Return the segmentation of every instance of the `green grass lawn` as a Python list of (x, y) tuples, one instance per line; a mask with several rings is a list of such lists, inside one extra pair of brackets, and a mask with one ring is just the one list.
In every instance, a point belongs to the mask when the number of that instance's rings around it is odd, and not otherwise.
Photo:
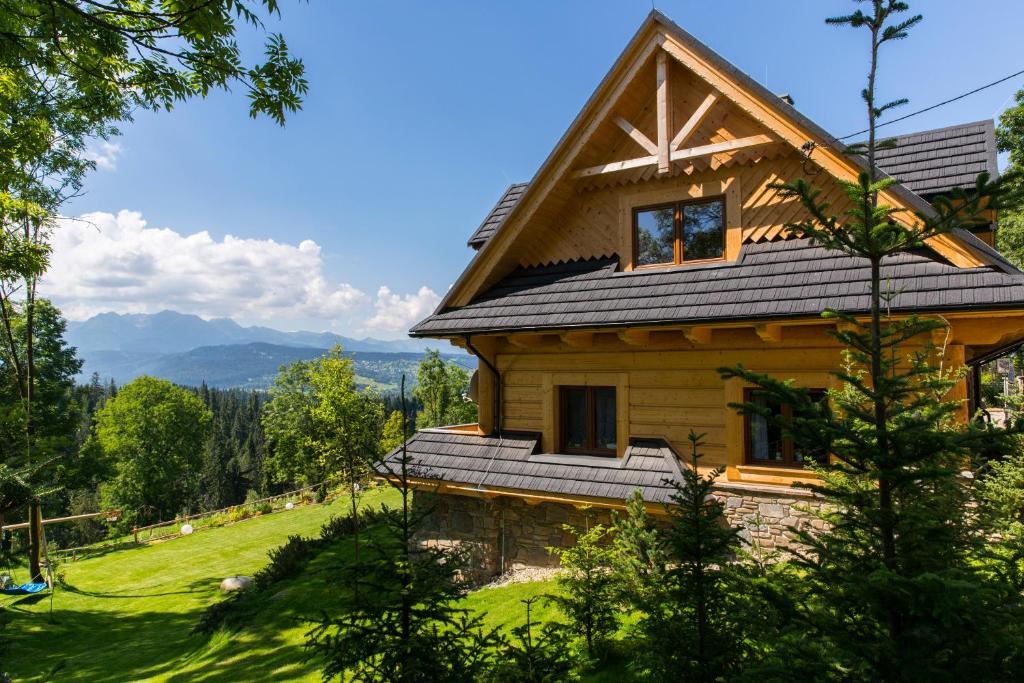
[[(3, 600), (12, 618), (3, 635), (11, 644), (2, 664), (17, 680), (79, 680), (95, 682), (152, 681), (319, 681), (317, 663), (306, 660), (303, 645), (308, 626), (302, 619), (336, 605), (336, 568), (348, 553), (344, 543), (315, 559), (302, 576), (283, 583), (238, 630), (221, 630), (210, 636), (189, 634), (206, 606), (223, 598), (217, 586), (223, 577), (234, 574), (252, 574), (267, 562), (267, 551), (282, 544), (290, 534), (315, 535), (329, 516), (344, 513), (346, 500), (327, 505), (310, 505), (148, 546), (118, 551), (61, 566), (68, 588), (56, 592), (51, 620), (48, 597)], [(523, 621), (523, 599), (552, 590), (550, 583), (526, 583), (477, 591), (466, 598), (465, 607), (481, 613), (487, 626), (508, 628)], [(396, 500), (392, 491), (374, 490), (363, 499), (368, 506)], [(533, 610), (538, 620), (556, 618), (555, 608), (540, 601)], [(622, 675), (606, 672), (590, 681), (623, 680)]]

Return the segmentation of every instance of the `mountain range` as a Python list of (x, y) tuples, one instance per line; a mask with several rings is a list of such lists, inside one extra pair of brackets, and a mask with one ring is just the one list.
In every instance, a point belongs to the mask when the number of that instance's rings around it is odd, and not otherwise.
[(424, 353), (429, 347), (444, 351), (454, 350), (438, 341), (413, 339), (383, 340), (371, 338), (355, 339), (328, 332), (314, 332), (304, 331), (286, 332), (260, 326), (245, 327), (230, 319), (220, 318), (205, 320), (198, 316), (166, 310), (155, 314), (130, 314), (102, 313), (83, 321), (69, 321), (66, 336), (68, 343), (83, 352), (104, 351), (124, 351), (158, 353), (180, 353), (204, 346), (257, 343), (326, 349), (340, 343), (347, 351), (397, 352)]
[(440, 342), (408, 339), (391, 341), (370, 338), (354, 339), (327, 332), (285, 332), (266, 327), (244, 327), (229, 319), (206, 320), (194, 315), (165, 311), (155, 314), (127, 314), (103, 313), (84, 321), (69, 321), (65, 337), (69, 345), (77, 348), (83, 367), (78, 379), (85, 382), (95, 372), (105, 381), (110, 380), (122, 384), (144, 374), (163, 378), (182, 385), (198, 385), (204, 382), (211, 386), (226, 387), (267, 388), (283, 364), (319, 357), (336, 344), (341, 344), (346, 353), (352, 356), (359, 384), (375, 384), (384, 391), (396, 388), (402, 374), (406, 374), (409, 385), (413, 383), (417, 366), (428, 347), (442, 351), (445, 359), (471, 369), (475, 368), (475, 359), (453, 347), (445, 348)]

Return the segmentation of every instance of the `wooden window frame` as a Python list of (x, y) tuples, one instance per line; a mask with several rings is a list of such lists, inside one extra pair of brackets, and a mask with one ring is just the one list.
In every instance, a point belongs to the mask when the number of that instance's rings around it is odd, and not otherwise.
[[(753, 458), (751, 432), (751, 416), (748, 412), (743, 414), (744, 452), (743, 464), (748, 465), (794, 469), (804, 469), (805, 461), (795, 461), (795, 450), (792, 438), (784, 435), (782, 437), (783, 451), (783, 460), (762, 460)], [(743, 392), (743, 403), (752, 403), (753, 394), (765, 391), (757, 387), (744, 387)], [(792, 420), (792, 405), (782, 404), (782, 420)], [(813, 394), (820, 394), (827, 399), (827, 390), (820, 388), (809, 388), (808, 391)]]
[[(618, 443), (620, 438), (618, 420), (618, 395), (617, 386), (561, 385), (558, 388), (558, 398), (559, 414), (558, 418), (559, 430), (560, 452), (568, 454), (589, 455), (607, 457), (616, 457)], [(599, 390), (611, 390), (616, 398), (614, 422), (616, 431), (616, 449), (599, 448), (594, 445), (596, 438), (596, 412), (595, 393)], [(586, 393), (586, 436), (587, 446), (583, 448), (571, 448), (566, 445), (567, 430), (566, 421), (568, 414), (566, 407), (567, 393), (571, 390), (580, 390)]]
[[(631, 227), (634, 268), (639, 269), (718, 262), (726, 260), (727, 250), (727, 203), (725, 194), (721, 194), (708, 197), (699, 197), (676, 201), (633, 207)], [(714, 202), (719, 203), (721, 207), (721, 236), (722, 256), (718, 257), (687, 260), (685, 256), (683, 234), (683, 207), (698, 204), (708, 204)], [(644, 264), (639, 264), (638, 215), (643, 212), (653, 211), (670, 208), (673, 212), (673, 250), (674, 258), (672, 262)]]

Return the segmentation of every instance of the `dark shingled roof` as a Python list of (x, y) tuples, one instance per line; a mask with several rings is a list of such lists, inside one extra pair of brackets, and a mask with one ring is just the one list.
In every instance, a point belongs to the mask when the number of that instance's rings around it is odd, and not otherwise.
[[(994, 124), (991, 119), (977, 122), (918, 132), (892, 138), (896, 146), (889, 149), (881, 149), (876, 152), (876, 163), (879, 168), (916, 194), (928, 199), (958, 187), (967, 188), (973, 186), (979, 173), (986, 171), (994, 178), (998, 175)], [(508, 188), (494, 208), (467, 243), (477, 250), (493, 235), (522, 196), (528, 184), (514, 184)]]
[[(617, 258), (518, 269), (468, 305), (434, 314), (410, 330), (414, 336), (587, 327), (607, 327), (667, 323), (691, 323), (768, 318), (817, 316), (825, 307), (856, 314), (869, 311), (870, 270), (867, 261), (811, 245), (806, 239), (744, 245), (739, 260), (716, 265), (667, 268), (659, 271), (617, 272)], [(887, 287), (897, 293), (892, 303), (893, 311), (1024, 308), (1024, 274), (1014, 269), (1006, 273), (990, 267), (960, 268), (946, 264), (927, 251), (897, 255), (884, 261), (882, 275)]]
[(876, 164), (889, 175), (920, 196), (927, 198), (946, 193), (957, 187), (966, 188), (973, 186), (979, 173), (988, 172), (993, 178), (998, 175), (996, 146), (993, 120), (987, 120), (909, 134), (889, 139), (896, 144), (893, 148), (879, 149), (876, 154)]
[(482, 247), (497, 230), (504, 221), (510, 211), (518, 202), (527, 187), (526, 183), (510, 185), (497, 203), (482, 223), (468, 240), (468, 245), (476, 249)]
[[(502, 437), (437, 430), (424, 430), (415, 434), (406, 444), (409, 457), (408, 474), (413, 477), (481, 488), (496, 487), (577, 497), (624, 500), (639, 489), (648, 502), (668, 502), (674, 489), (666, 480), (677, 481), (681, 480), (681, 469), (676, 455), (663, 441), (654, 439), (632, 440), (622, 458), (552, 455), (538, 453), (541, 435), (533, 433), (507, 433)], [(401, 449), (396, 449), (373, 468), (380, 475), (398, 474)]]

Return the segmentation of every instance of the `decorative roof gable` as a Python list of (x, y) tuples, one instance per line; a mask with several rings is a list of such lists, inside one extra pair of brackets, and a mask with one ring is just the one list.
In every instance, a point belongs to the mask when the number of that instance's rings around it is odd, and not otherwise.
[[(522, 264), (515, 250), (535, 242), (545, 228), (557, 222), (566, 203), (587, 187), (634, 182), (657, 176), (666, 177), (784, 154), (793, 155), (812, 142), (814, 165), (837, 178), (852, 179), (866, 167), (862, 159), (845, 154), (839, 142), (784, 101), (747, 76), (658, 12), (653, 10), (530, 183), (510, 188), (496, 208), (496, 221), (486, 221), (469, 242), (480, 251), (448, 293), (438, 310), (465, 306)], [(999, 254), (966, 231), (929, 240), (930, 247), (957, 267), (1007, 266)], [(882, 201), (907, 209), (907, 221), (914, 220), (913, 213), (931, 213), (931, 205), (905, 187), (896, 185), (883, 194)], [(777, 227), (744, 237), (748, 242), (772, 237)]]

